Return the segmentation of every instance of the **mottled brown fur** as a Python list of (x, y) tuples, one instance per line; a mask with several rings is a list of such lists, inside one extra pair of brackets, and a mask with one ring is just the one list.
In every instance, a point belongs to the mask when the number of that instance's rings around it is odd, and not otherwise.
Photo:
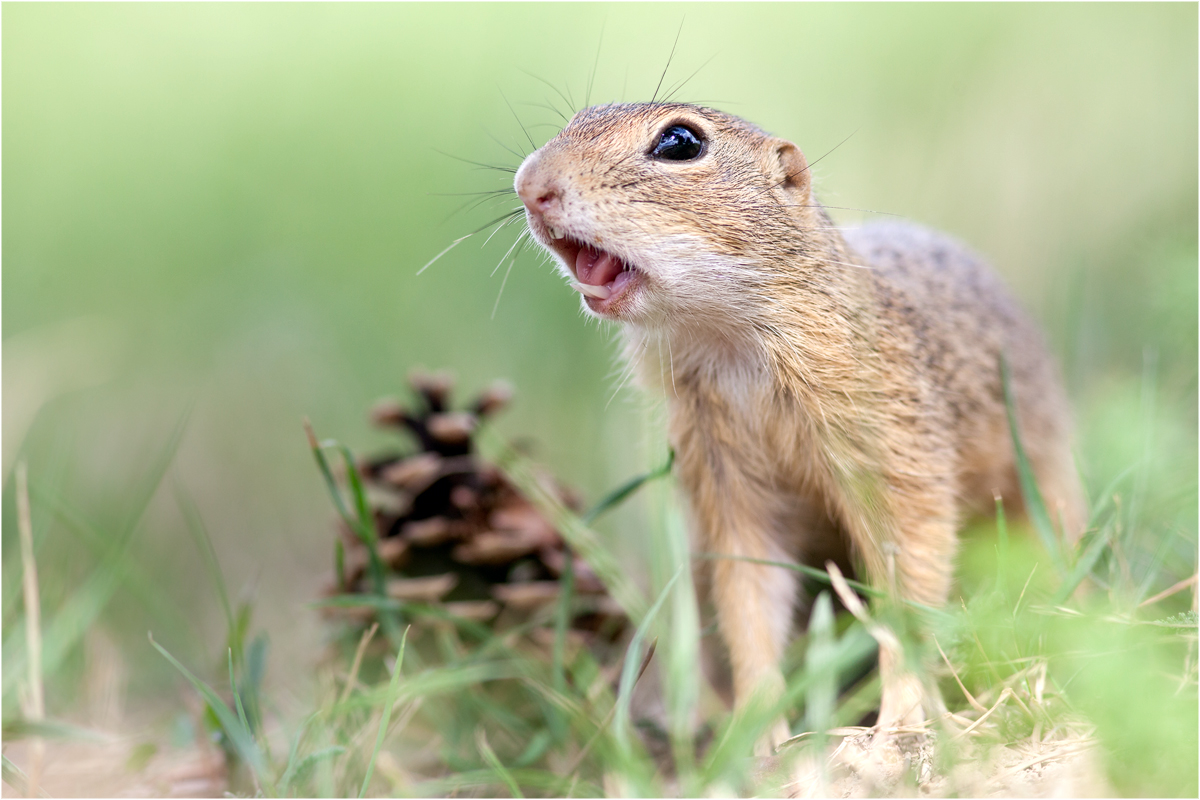
[[(966, 515), (992, 508), (996, 492), (1019, 511), (1019, 493), (998, 368), (1002, 353), (1009, 360), (1022, 435), (1049, 506), (1073, 540), (1085, 523), (1082, 497), (1069, 447), (1068, 410), (1055, 369), (1036, 329), (987, 266), (960, 244), (940, 234), (900, 222), (839, 230), (812, 195), (808, 166), (798, 148), (732, 116), (688, 105), (633, 104), (588, 108), (522, 165), (516, 181), (534, 237), (571, 266), (550, 229), (612, 253), (634, 268), (640, 283), (600, 316), (624, 322), (628, 357), (638, 366), (643, 384), (666, 396), (679, 478), (689, 500), (698, 550), (757, 559), (805, 562), (848, 551), (868, 581), (918, 603), (942, 605), (950, 592), (957, 531)], [(743, 705), (757, 692), (777, 693), (783, 683), (778, 664), (791, 630), (798, 589), (793, 571), (730, 559), (712, 560), (711, 597), (729, 654), (736, 701)], [(886, 656), (881, 722), (897, 722), (921, 716), (919, 691)], [(706, 153), (692, 162), (662, 162), (648, 156), (662, 130), (675, 123), (691, 125), (707, 138)], [(778, 725), (771, 737), (776, 744), (787, 728)]]

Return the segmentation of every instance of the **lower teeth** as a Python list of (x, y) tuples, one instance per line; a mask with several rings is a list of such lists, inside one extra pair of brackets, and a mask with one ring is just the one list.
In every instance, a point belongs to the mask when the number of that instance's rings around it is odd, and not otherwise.
[(576, 282), (572, 284), (572, 288), (581, 293), (588, 296), (603, 300), (608, 299), (612, 292), (605, 286), (597, 286)]

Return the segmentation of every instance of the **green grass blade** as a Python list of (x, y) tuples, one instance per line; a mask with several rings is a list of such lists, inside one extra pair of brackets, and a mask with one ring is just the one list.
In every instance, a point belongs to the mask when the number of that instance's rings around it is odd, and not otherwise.
[(621, 671), (614, 722), (614, 735), (624, 750), (628, 742), (629, 712), (632, 693), (643, 657), (645, 639), (656, 615), (665, 602), (673, 586), (685, 570), (685, 566), (681, 566), (667, 583), (638, 625), (627, 649)]
[[(28, 779), (24, 772), (5, 756), (0, 756), (0, 761), (2, 761), (2, 771), (3, 781), (14, 788), (23, 796), (28, 796), (28, 790), (29, 784)], [(51, 797), (46, 792), (39, 787), (38, 794), (41, 797)]]
[(313, 608), (329, 607), (352, 608), (370, 607), (383, 612), (402, 613), (415, 617), (426, 617), (453, 623), (456, 627), (478, 639), (483, 640), (493, 639), (493, 630), (486, 625), (456, 615), (442, 607), (409, 601), (402, 601), (386, 596), (350, 594), (323, 598), (307, 604)]
[(369, 607), (379, 610), (403, 611), (411, 612), (418, 608), (421, 604), (409, 601), (402, 601), (390, 597), (374, 595), (343, 594), (312, 601), (307, 605), (316, 608), (326, 607), (341, 608)]
[(358, 521), (351, 513), (339, 488), (323, 449), (323, 444), (317, 439), (309, 422), (306, 419), (304, 424), (310, 447), (331, 498), (339, 515), (348, 526), (358, 534)]
[[(452, 796), (489, 796), (478, 791), (473, 792), (469, 790), (484, 790), (495, 785), (495, 772), (491, 769), (464, 770), (451, 775), (422, 782), (411, 787), (411, 795), (417, 797)], [(572, 780), (548, 771), (533, 769), (513, 769), (508, 771), (518, 785), (540, 792), (543, 796), (556, 797), (566, 797), (572, 785)], [(575, 783), (574, 797), (602, 797), (606, 794), (601, 787), (584, 780), (580, 780)]]
[(995, 499), (996, 512), (995, 516), (997, 535), (999, 569), (1004, 570), (1008, 559), (1009, 539), (1008, 534), (1007, 521), (1002, 499), (998, 495)]
[(1133, 464), (1120, 472), (1117, 476), (1113, 478), (1103, 491), (1094, 498), (1095, 505), (1089, 516), (1089, 527), (1098, 523), (1101, 517), (1113, 503), (1113, 497), (1118, 486), (1138, 468), (1139, 464)]
[(176, 502), (184, 519), (185, 526), (202, 558), (207, 573), (217, 593), (226, 620), (228, 641), (235, 650), (232, 658), (240, 666), (242, 662), (241, 641), (235, 634), (236, 627), (233, 609), (222, 573), (211, 539), (198, 509), (181, 483), (177, 480), (174, 485)]
[[(127, 551), (129, 543), (127, 539), (116, 543), (101, 564), (97, 566), (80, 587), (72, 593), (45, 626), (42, 637), (43, 649), (42, 654), (43, 674), (52, 675), (66, 658), (72, 648), (101, 613), (121, 585), (129, 562)], [(5, 665), (3, 681), (3, 694), (7, 698), (25, 669), (26, 654), (24, 648), (6, 647), (5, 651), (13, 651), (11, 666)], [(23, 630), (23, 623), (15, 627)]]
[(227, 649), (229, 678), (232, 692), (240, 723), (245, 730), (253, 734), (253, 731), (246, 716), (244, 708), (235, 678), (233, 664), (232, 649)]
[(336, 581), (337, 588), (339, 592), (345, 592), (347, 587), (345, 569), (345, 547), (342, 540), (339, 538), (334, 541), (334, 561)]
[(819, 740), (823, 740), (823, 732), (829, 728), (837, 697), (837, 679), (834, 616), (829, 592), (820, 592), (814, 604), (808, 631), (809, 641), (805, 659), (805, 669), (811, 678), (805, 693), (805, 724), (808, 731), (816, 732)]
[[(129, 566), (128, 548), (150, 501), (153, 497), (176, 453), (185, 428), (188, 416), (186, 412), (176, 424), (171, 438), (159, 453), (136, 492), (125, 522), (97, 566), (83, 585), (73, 593), (48, 622), (42, 633), (42, 673), (47, 676), (54, 673), (73, 647), (104, 609), (123, 583)], [(5, 666), (0, 692), (7, 702), (20, 675), (24, 674), (27, 655), (22, 647), (4, 649), (13, 652), (12, 666)]]
[[(346, 752), (346, 747), (339, 745), (333, 745), (325, 747), (310, 754), (300, 761), (296, 767), (290, 779), (294, 780), (298, 778), (302, 778), (306, 773), (318, 764)], [(285, 792), (281, 790), (281, 795)]]
[(120, 530), (130, 530), (138, 524), (144, 515), (146, 509), (158, 490), (167, 471), (174, 459), (190, 419), (191, 407), (190, 402), (188, 407), (182, 412), (166, 444), (159, 452), (139, 487), (133, 491), (134, 499)]
[(291, 782), (298, 773), (298, 764), (297, 759), (300, 745), (308, 728), (317, 718), (319, 712), (314, 712), (306, 717), (299, 725), (292, 739), (284, 771), (278, 782), (278, 794), (284, 797), (288, 796)]
[[(808, 692), (816, 676), (811, 670), (803, 669), (791, 676), (783, 697), (773, 705), (750, 706), (732, 717), (707, 752), (701, 767), (701, 785), (711, 785), (719, 782), (728, 783), (746, 775), (746, 757), (751, 751), (755, 742), (770, 723), (796, 705)], [(877, 646), (875, 641), (860, 624), (855, 623), (837, 640), (829, 654), (827, 663), (837, 674), (848, 674), (874, 655)]]
[(557, 691), (563, 691), (566, 685), (565, 664), (565, 649), (567, 634), (573, 617), (571, 608), (574, 592), (574, 558), (571, 549), (565, 547), (563, 569), (560, 579), (560, 594), (555, 612), (555, 635), (552, 654), (552, 669), (554, 686)]
[(376, 759), (384, 739), (390, 719), (392, 708), (396, 701), (398, 696), (399, 679), (401, 674), (409, 628), (405, 627), (396, 662), (385, 698), (379, 727), (374, 746), (358, 796), (364, 798), (372, 776)]
[[(567, 635), (573, 618), (572, 605), (574, 594), (574, 558), (573, 553), (569, 547), (564, 549), (564, 561), (562, 574), (560, 578), (560, 594), (555, 612), (554, 629), (554, 638), (552, 650), (552, 684), (555, 693), (565, 693), (567, 685), (565, 659)], [(560, 719), (556, 715), (554, 723), (556, 731), (556, 739), (561, 740), (566, 733)]]
[(701, 636), (699, 610), (693, 578), (690, 541), (686, 523), (675, 492), (668, 482), (660, 482), (651, 489), (649, 499), (657, 532), (651, 537), (650, 547), (653, 585), (662, 586), (678, 569), (683, 568), (665, 608), (660, 628), (658, 671), (662, 682), (667, 716), (667, 732), (680, 791), (684, 796), (702, 794), (704, 788), (695, 783), (696, 750), (695, 727), (703, 677), (697, 665), (701, 663)]
[(481, 425), (477, 430), (476, 440), (484, 456), (494, 463), (522, 493), (555, 527), (577, 554), (587, 562), (613, 598), (633, 621), (640, 621), (645, 613), (645, 600), (640, 590), (628, 576), (611, 551), (582, 520), (563, 505), (552, 491), (543, 485), (529, 461), (514, 450), (486, 425)]
[(1053, 600), (1054, 605), (1062, 604), (1073, 594), (1075, 590), (1090, 573), (1104, 551), (1109, 546), (1113, 530), (1112, 526), (1105, 526), (1096, 535), (1079, 558), (1071, 572), (1061, 585)]
[[(827, 572), (804, 564), (769, 560), (750, 557), (716, 553), (699, 552), (694, 554), (694, 558), (710, 560), (725, 559), (742, 561), (750, 563), (786, 568), (818, 581), (827, 586), (832, 586), (832, 582)], [(885, 598), (886, 593), (854, 580), (846, 579), (848, 585), (860, 592), (874, 598)]]
[[(803, 564), (777, 561), (725, 554), (700, 552), (692, 555), (696, 559), (729, 559), (789, 569), (816, 580), (827, 586), (832, 586), (830, 577), (826, 572)], [(913, 601), (903, 600), (904, 605), (920, 613), (926, 620), (940, 624), (946, 624), (952, 622), (954, 618), (949, 612)], [(847, 584), (864, 595), (874, 598), (885, 598), (886, 593), (854, 580), (845, 579)]]
[(150, 635), (149, 640), (153, 647), (162, 655), (182, 674), (205, 701), (217, 719), (238, 754), (255, 774), (264, 790), (269, 790), (270, 785), (263, 756), (250, 731), (216, 693), (211, 687), (191, 673), (182, 663), (177, 660)]
[(480, 752), (487, 763), (506, 785), (512, 797), (519, 798), (524, 797), (512, 775), (499, 759), (488, 743), (481, 727), (478, 731), (477, 741)]
[(541, 730), (534, 734), (530, 739), (525, 749), (514, 761), (514, 766), (520, 768), (529, 766), (542, 757), (552, 742), (552, 738), (546, 730)]
[(45, 719), (34, 721), (18, 717), (4, 722), (2, 732), (4, 741), (9, 742), (25, 738), (38, 737), (49, 739), (73, 740), (100, 743), (108, 742), (110, 737), (100, 732), (69, 723), (52, 719)]
[[(174, 598), (157, 582), (148, 577), (142, 563), (127, 564), (122, 589), (139, 602), (139, 606), (149, 612), (155, 621), (165, 629), (181, 631), (190, 628), (198, 640), (200, 635), (193, 619), (181, 613)], [(98, 528), (89, 521), (67, 501), (38, 483), (30, 483), (31, 498), (52, 512), (52, 517), (62, 523), (64, 528), (86, 546), (96, 556), (102, 558), (117, 537)], [(37, 522), (47, 519), (50, 515), (39, 515), (35, 522), (35, 534), (38, 527)], [(14, 584), (19, 591), (21, 582), (18, 576)]]
[(251, 729), (256, 732), (260, 731), (262, 718), (261, 709), (262, 686), (265, 675), (269, 648), (269, 638), (264, 631), (256, 636), (247, 650), (243, 672), (243, 693)]
[(357, 518), (363, 529), (363, 534), (372, 541), (376, 541), (378, 538), (365, 488), (352, 453), (344, 444), (338, 443), (336, 446), (343, 458), (346, 466), (346, 478), (354, 501)]
[[(305, 429), (314, 458), (338, 513), (367, 549), (368, 557), (368, 568), (375, 593), (380, 596), (386, 595), (386, 571), (378, 554), (377, 545), (378, 537), (362, 483), (350, 451), (335, 441), (318, 442), (311, 425), (305, 420)], [(325, 447), (337, 448), (345, 460), (347, 478), (355, 504), (354, 514), (347, 506), (324, 452)]]
[(613, 491), (580, 517), (581, 521), (584, 525), (590, 525), (603, 514), (622, 503), (635, 492), (647, 483), (666, 476), (670, 474), (675, 458), (675, 451), (670, 448), (667, 460), (663, 465), (649, 472), (634, 478)]
[(1016, 409), (1016, 400), (1012, 389), (1010, 372), (1006, 359), (1001, 355), (1000, 362), (1001, 379), (1005, 403), (1021, 490), (1026, 512), (1049, 554), (1056, 569), (1060, 575), (1065, 575), (1067, 571), (1058, 536), (1052, 523), (1040, 491), (1020, 435)]

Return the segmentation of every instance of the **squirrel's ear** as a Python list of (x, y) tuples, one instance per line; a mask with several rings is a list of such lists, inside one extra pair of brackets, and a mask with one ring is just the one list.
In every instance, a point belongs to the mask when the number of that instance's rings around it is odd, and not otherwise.
[(790, 142), (780, 139), (770, 139), (767, 145), (767, 173), (772, 182), (773, 187), (785, 197), (790, 204), (808, 203), (811, 181), (807, 162), (799, 148)]

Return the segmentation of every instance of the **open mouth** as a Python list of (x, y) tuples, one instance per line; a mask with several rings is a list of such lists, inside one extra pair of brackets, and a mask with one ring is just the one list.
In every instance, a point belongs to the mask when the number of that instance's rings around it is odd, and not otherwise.
[(613, 254), (566, 236), (552, 240), (552, 246), (570, 267), (577, 280), (571, 286), (584, 295), (589, 306), (593, 311), (602, 312), (613, 310), (622, 297), (626, 295), (640, 278), (640, 272), (634, 267)]

